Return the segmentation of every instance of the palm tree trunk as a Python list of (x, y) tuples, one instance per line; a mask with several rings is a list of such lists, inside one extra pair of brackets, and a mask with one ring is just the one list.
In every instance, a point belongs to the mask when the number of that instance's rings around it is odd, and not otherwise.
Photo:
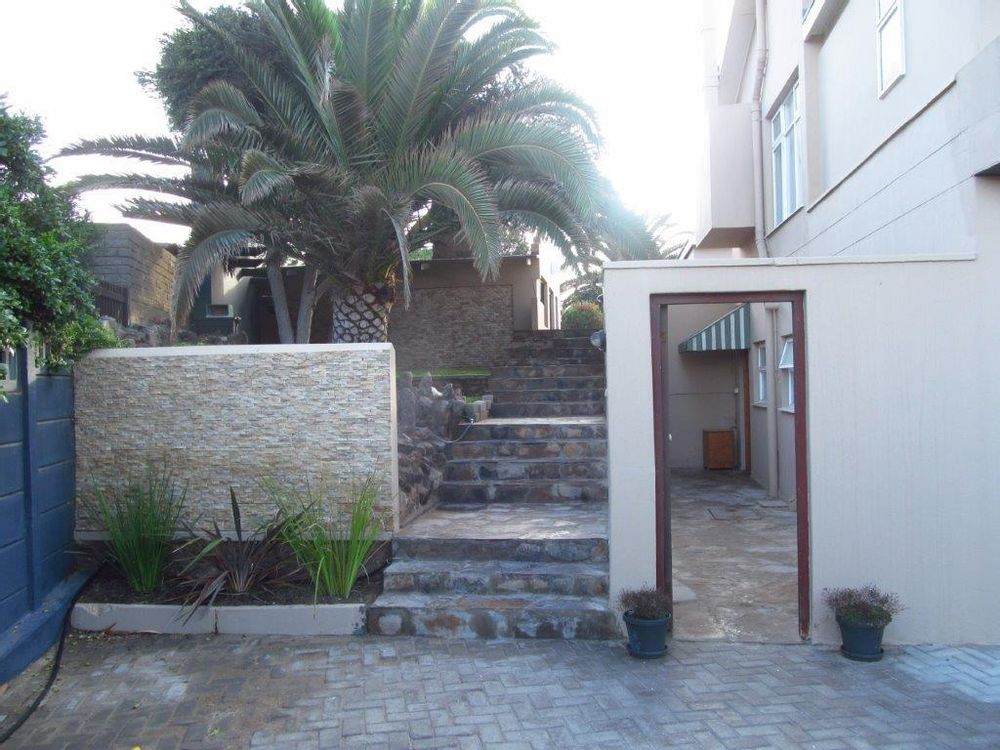
[(315, 268), (308, 267), (304, 268), (296, 327), (296, 344), (309, 344), (311, 336), (311, 330), (316, 300), (318, 272)]
[(266, 271), (270, 286), (271, 293), (274, 306), (280, 344), (292, 344), (295, 340), (292, 328), (280, 260), (276, 258), (266, 261)]
[(379, 284), (363, 287), (356, 287), (342, 296), (333, 299), (332, 306), (331, 343), (353, 343), (386, 342), (388, 338), (388, 318), (394, 299), (393, 288), (386, 284)]

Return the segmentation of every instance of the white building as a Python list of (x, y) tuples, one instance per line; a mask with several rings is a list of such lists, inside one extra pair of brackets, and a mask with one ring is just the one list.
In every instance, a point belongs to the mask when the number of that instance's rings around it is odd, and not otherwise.
[[(1000, 449), (997, 330), (1000, 326), (1000, 1), (988, 0), (719, 0), (704, 2), (705, 166), (695, 250), (682, 262), (609, 263), (605, 275), (609, 408), (612, 589), (671, 579), (663, 558), (663, 524), (638, 522), (663, 516), (670, 468), (700, 465), (702, 431), (731, 428), (735, 437), (735, 466), (746, 469), (775, 496), (795, 501), (799, 512), (799, 610), (802, 633), (823, 641), (835, 638), (833, 622), (821, 605), (822, 588), (875, 581), (901, 593), (910, 610), (890, 632), (897, 641), (999, 642)], [(738, 345), (721, 334), (736, 325), (726, 314), (747, 303), (752, 324)], [(686, 343), (704, 332), (712, 360)], [(637, 333), (641, 325), (663, 338), (660, 346)]]

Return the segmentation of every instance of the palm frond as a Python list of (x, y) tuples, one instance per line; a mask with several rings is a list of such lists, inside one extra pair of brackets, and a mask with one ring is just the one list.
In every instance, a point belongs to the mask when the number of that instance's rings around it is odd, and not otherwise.
[(129, 158), (157, 164), (188, 167), (194, 159), (193, 155), (187, 154), (182, 150), (178, 140), (167, 137), (149, 137), (136, 135), (90, 139), (85, 139), (59, 150), (57, 156), (97, 155)]
[(443, 85), (449, 74), (456, 47), (465, 31), (466, 23), (481, 6), (479, 0), (439, 0), (418, 18), (407, 33), (395, 62), (382, 105), (379, 110), (379, 128), (385, 152), (392, 155), (400, 154), (407, 148), (419, 142), (420, 136), (428, 121), (428, 115), (437, 102)]
[(503, 168), (510, 168), (525, 174), (532, 174), (560, 185), (571, 205), (582, 217), (592, 212), (597, 201), (598, 173), (585, 144), (572, 133), (545, 123), (529, 123), (480, 117), (460, 124), (447, 139), (456, 149), (481, 162)]
[(341, 15), (341, 46), (338, 56), (338, 75), (341, 80), (352, 85), (366, 104), (374, 110), (384, 90), (392, 64), (395, 41), (393, 25), (394, 3), (390, 0), (356, 0), (346, 4)]
[(526, 181), (504, 180), (495, 185), (498, 208), (502, 216), (517, 219), (529, 227), (540, 231), (566, 254), (588, 252), (591, 244), (586, 230), (571, 207), (563, 200), (555, 186)]
[(221, 189), (218, 185), (208, 182), (197, 181), (186, 177), (168, 177), (140, 174), (106, 174), (102, 175), (84, 175), (66, 185), (65, 189), (73, 195), (88, 191), (112, 189), (150, 191), (179, 197), (194, 201), (209, 201), (219, 197)]
[(294, 188), (294, 182), (291, 169), (286, 165), (263, 152), (255, 149), (244, 151), (240, 176), (240, 195), (242, 202), (246, 205), (257, 203), (273, 195), (276, 191)]
[(412, 204), (421, 199), (433, 201), (449, 209), (457, 216), (461, 229), (460, 238), (468, 244), (472, 252), (475, 267), (485, 276), (495, 277), (499, 270), (500, 254), (496, 198), (485, 174), (474, 162), (459, 152), (440, 148), (425, 148), (408, 155), (397, 163), (387, 178), (387, 193)]

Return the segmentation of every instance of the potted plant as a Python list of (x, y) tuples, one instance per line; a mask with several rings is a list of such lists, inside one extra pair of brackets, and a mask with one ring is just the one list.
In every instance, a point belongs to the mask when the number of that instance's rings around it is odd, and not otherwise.
[(842, 588), (824, 591), (825, 602), (833, 609), (841, 631), (843, 656), (853, 660), (871, 662), (880, 660), (883, 654), (882, 643), (884, 629), (903, 608), (897, 594), (881, 591), (871, 583), (859, 588)]
[(645, 659), (661, 658), (666, 652), (666, 636), (670, 626), (672, 601), (668, 594), (654, 588), (623, 590), (619, 597), (619, 606), (623, 611), (623, 617), (628, 633), (628, 651), (633, 657)]

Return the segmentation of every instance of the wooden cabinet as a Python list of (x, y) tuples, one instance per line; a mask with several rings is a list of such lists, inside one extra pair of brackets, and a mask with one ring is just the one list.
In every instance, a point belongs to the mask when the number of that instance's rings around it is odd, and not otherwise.
[(703, 463), (705, 469), (736, 469), (736, 447), (735, 434), (734, 430), (703, 430)]

